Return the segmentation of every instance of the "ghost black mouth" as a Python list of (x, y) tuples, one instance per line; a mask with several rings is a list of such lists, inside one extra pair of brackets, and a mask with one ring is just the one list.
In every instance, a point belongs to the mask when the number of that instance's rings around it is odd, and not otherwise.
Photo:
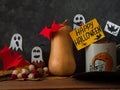
[(16, 45), (19, 46), (18, 40), (17, 42), (16, 40)]
[(77, 22), (79, 23), (73, 23), (79, 26), (81, 26), (85, 23), (81, 22)]
[(41, 56), (39, 55), (35, 55), (34, 58), (39, 58)]

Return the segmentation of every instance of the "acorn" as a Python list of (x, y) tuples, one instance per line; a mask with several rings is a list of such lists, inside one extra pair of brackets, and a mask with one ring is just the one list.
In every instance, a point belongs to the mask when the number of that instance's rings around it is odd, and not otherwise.
[(13, 80), (17, 79), (17, 75), (16, 74), (12, 74), (11, 77), (12, 81)]
[(29, 71), (28, 70), (23, 68), (22, 70), (22, 74), (29, 74)]
[(16, 74), (18, 74), (18, 71), (17, 70), (13, 70), (12, 74), (18, 75)]
[(35, 66), (32, 64), (28, 66), (28, 67), (30, 71), (35, 70)]
[(28, 75), (28, 79), (34, 79), (34, 75), (35, 74), (31, 73)]
[(39, 71), (39, 76), (42, 77), (44, 73), (43, 69), (41, 68), (37, 68), (38, 73)]
[(20, 78), (18, 79), (22, 78), (22, 73), (18, 73), (17, 78)]
[(39, 72), (36, 70), (34, 70), (30, 73), (33, 73), (35, 78), (38, 78), (39, 76)]
[(24, 73), (22, 74), (22, 78), (27, 78), (28, 76), (28, 74)]
[(50, 73), (48, 67), (44, 67), (43, 69), (44, 73), (44, 76), (48, 76)]

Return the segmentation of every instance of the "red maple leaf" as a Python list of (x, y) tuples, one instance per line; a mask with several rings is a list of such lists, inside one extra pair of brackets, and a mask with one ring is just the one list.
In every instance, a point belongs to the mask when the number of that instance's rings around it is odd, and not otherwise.
[(15, 68), (16, 67), (29, 65), (30, 63), (25, 60), (21, 54), (20, 54), (16, 51), (17, 52), (12, 52), (12, 50), (6, 46), (3, 46), (5, 47), (1, 50), (0, 51), (0, 58), (2, 59), (3, 65), (3, 70), (7, 70), (11, 68)]
[(57, 24), (55, 20), (54, 20), (52, 24), (51, 28), (49, 28), (46, 26), (38, 33), (42, 35), (43, 35), (43, 36), (48, 38), (50, 41), (51, 37), (51, 34), (56, 32), (62, 27), (64, 26), (62, 25)]
[(56, 32), (62, 27), (64, 26), (62, 25), (57, 24), (55, 20), (54, 20), (52, 24), (52, 29), (51, 27), (52, 31), (52, 32)]
[(49, 39), (50, 41), (51, 35), (51, 29), (46, 26), (45, 26), (39, 34), (40, 34)]

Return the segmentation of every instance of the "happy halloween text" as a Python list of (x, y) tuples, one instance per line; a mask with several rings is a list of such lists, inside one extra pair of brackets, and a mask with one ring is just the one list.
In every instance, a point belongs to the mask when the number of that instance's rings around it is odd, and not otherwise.
[(84, 25), (79, 28), (78, 27), (75, 31), (75, 35), (76, 33), (77, 38), (73, 38), (75, 39), (73, 40), (75, 45), (77, 46), (78, 45), (84, 42), (85, 41), (86, 41), (92, 37), (98, 35), (99, 35), (102, 30), (100, 26), (98, 24), (98, 27), (95, 27), (93, 22), (90, 22)]

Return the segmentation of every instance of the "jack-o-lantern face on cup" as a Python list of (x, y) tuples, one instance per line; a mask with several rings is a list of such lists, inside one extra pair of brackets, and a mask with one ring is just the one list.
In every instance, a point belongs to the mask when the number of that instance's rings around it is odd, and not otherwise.
[(101, 65), (99, 64), (103, 65), (103, 68), (106, 69), (102, 71), (111, 71), (113, 67), (113, 60), (111, 56), (112, 55), (110, 55), (106, 52), (102, 52), (100, 53), (99, 53), (93, 58), (92, 63), (93, 65), (98, 66), (97, 64)]

